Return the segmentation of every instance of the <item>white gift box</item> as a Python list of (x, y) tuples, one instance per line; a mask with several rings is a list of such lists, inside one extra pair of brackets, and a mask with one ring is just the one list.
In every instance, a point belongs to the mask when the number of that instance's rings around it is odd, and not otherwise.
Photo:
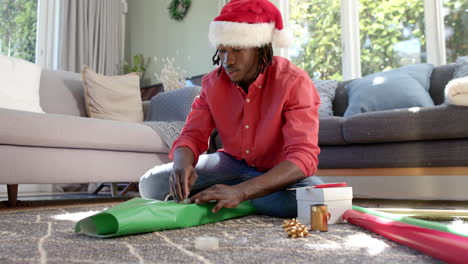
[(352, 208), (352, 200), (353, 196), (351, 187), (316, 188), (310, 187), (296, 188), (296, 195), (298, 211), (298, 215), (297, 219), (302, 223), (306, 225), (310, 225), (310, 206), (316, 204), (323, 204), (327, 205), (328, 212), (331, 214), (327, 224), (343, 223), (342, 217), (345, 211)]

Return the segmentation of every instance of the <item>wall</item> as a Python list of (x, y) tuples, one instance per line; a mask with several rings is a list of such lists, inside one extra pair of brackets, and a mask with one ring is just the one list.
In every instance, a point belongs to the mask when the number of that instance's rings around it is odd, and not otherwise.
[[(136, 54), (141, 53), (146, 57), (151, 57), (156, 56), (159, 63), (152, 62), (149, 67), (148, 72), (152, 73), (156, 72), (160, 74), (162, 67), (160, 59), (168, 57), (174, 57), (176, 66), (181, 67), (187, 71), (187, 77), (206, 73), (214, 69), (211, 59), (216, 49), (210, 46), (207, 35), (209, 23), (218, 15), (218, 1), (214, 0), (193, 0), (188, 13), (182, 21), (177, 21), (170, 19), (167, 8), (170, 2), (169, 0), (128, 0), (128, 12), (126, 18), (125, 47), (125, 60), (130, 61), (131, 57)], [(153, 84), (158, 82), (152, 74), (148, 74)]]

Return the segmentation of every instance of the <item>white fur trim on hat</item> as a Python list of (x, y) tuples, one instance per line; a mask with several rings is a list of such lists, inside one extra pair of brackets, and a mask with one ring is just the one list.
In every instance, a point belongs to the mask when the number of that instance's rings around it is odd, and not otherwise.
[(250, 47), (259, 47), (273, 41), (274, 31), (277, 31), (274, 23), (258, 23), (254, 24), (219, 21), (214, 21), (210, 23), (208, 38), (211, 44), (215, 47), (222, 45), (245, 48)]
[(293, 37), (292, 33), (288, 30), (286, 29), (280, 30), (276, 30), (275, 28), (273, 36), (273, 41), (272, 41), (275, 46), (281, 48), (285, 48), (289, 47), (292, 43)]

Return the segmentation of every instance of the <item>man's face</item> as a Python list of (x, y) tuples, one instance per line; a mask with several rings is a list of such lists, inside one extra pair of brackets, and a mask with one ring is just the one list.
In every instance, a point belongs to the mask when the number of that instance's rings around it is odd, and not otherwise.
[(221, 63), (230, 79), (235, 83), (250, 83), (254, 81), (255, 76), (258, 66), (258, 48), (238, 48), (228, 47), (221, 45), (218, 48), (218, 54), (220, 58)]

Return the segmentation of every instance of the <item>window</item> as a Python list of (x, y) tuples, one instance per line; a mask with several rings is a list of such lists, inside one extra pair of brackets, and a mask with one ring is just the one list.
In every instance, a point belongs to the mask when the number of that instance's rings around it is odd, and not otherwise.
[(462, 56), (468, 55), (468, 31), (467, 27), (468, 23), (468, 2), (465, 0), (444, 0), (443, 5), (444, 22), (445, 32), (445, 39), (446, 53), (447, 61), (451, 62), (455, 62), (457, 57)]
[(59, 57), (58, 47), (59, 35), (59, 23), (60, 1), (52, 0), (0, 0), (0, 54), (27, 60), (49, 69), (57, 69)]
[(342, 66), (341, 61), (342, 54), (341, 43), (340, 14), (340, 2), (335, 0), (313, 0), (309, 1), (299, 0), (290, 0), (289, 27), (293, 32), (295, 40), (301, 40), (295, 42), (295, 46), (289, 49), (289, 55), (292, 62), (308, 72), (311, 77), (323, 79), (342, 79), (341, 70)]
[(345, 80), (359, 77), (376, 72), (396, 68), (405, 64), (424, 63), (431, 63), (438, 65), (453, 62), (460, 56), (466, 56), (468, 52), (468, 2), (463, 0), (336, 0), (289, 0), (289, 27), (293, 32), (295, 39), (295, 46), (289, 50), (289, 57), (293, 63), (306, 70), (310, 76), (315, 78)]
[(426, 62), (426, 54), (424, 30), (424, 2), (419, 0), (382, 0), (378, 1), (370, 0), (360, 0), (359, 13), (360, 34), (361, 46), (361, 66), (363, 75), (367, 75), (375, 72), (392, 69), (407, 64), (422, 63)]
[(37, 13), (38, 0), (0, 0), (0, 53), (4, 55), (11, 56), (35, 62), (36, 56), (35, 52), (36, 46), (36, 35)]

